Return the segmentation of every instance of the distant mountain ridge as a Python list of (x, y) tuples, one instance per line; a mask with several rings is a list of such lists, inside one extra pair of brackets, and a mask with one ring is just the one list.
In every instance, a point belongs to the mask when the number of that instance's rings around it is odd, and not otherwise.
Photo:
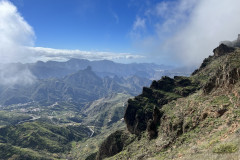
[(52, 78), (54, 77), (61, 78), (67, 75), (83, 69), (87, 68), (87, 66), (91, 66), (93, 71), (99, 76), (101, 77), (110, 76), (127, 77), (132, 76), (134, 75), (139, 76), (146, 78), (151, 78), (160, 70), (168, 70), (173, 68), (172, 66), (158, 65), (151, 63), (137, 63), (125, 64), (117, 63), (112, 61), (106, 60), (95, 61), (91, 61), (83, 59), (70, 59), (69, 61), (63, 62), (50, 61), (46, 62), (39, 61), (35, 63), (27, 64), (26, 64), (31, 72), (38, 78), (44, 79), (47, 78)]
[(10, 105), (14, 104), (31, 102), (35, 101), (41, 104), (50, 104), (54, 103), (58, 101), (65, 101), (70, 103), (79, 104), (83, 104), (95, 100), (113, 93), (127, 93), (133, 95), (138, 94), (141, 90), (141, 86), (147, 86), (150, 84), (150, 80), (136, 76), (131, 77), (127, 78), (120, 78), (116, 76), (112, 78), (108, 77), (102, 78), (98, 76), (92, 71), (91, 67), (87, 67), (86, 69), (77, 71), (76, 73), (70, 74), (62, 78), (41, 79), (30, 85), (25, 86), (18, 85), (10, 86), (0, 86), (0, 104), (5, 105)]
[[(8, 105), (22, 103), (26, 103), (34, 101), (43, 104), (55, 103), (57, 101), (65, 101), (77, 103), (85, 103), (108, 95), (112, 93), (126, 93), (132, 95), (136, 95), (140, 93), (142, 87), (150, 85), (150, 80), (155, 79), (164, 75), (172, 76), (173, 75), (189, 75), (188, 71), (179, 71), (170, 66), (158, 65), (151, 63), (140, 63), (122, 64), (107, 60), (95, 61), (91, 61), (83, 59), (71, 59), (65, 62), (50, 61), (46, 62), (39, 61), (35, 63), (29, 63), (25, 64), (19, 63), (5, 64), (0, 64), (0, 105)], [(11, 81), (15, 82), (12, 85)]]

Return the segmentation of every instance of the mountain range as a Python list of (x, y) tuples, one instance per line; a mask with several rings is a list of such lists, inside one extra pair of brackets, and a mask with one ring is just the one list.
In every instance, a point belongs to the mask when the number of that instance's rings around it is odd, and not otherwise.
[(177, 75), (190, 75), (195, 68), (196, 67), (179, 67), (181, 68), (176, 67), (163, 65), (159, 65), (152, 63), (132, 63), (128, 64), (118, 63), (112, 61), (106, 60), (95, 61), (91, 61), (83, 59), (71, 59), (65, 62), (49, 61), (45, 62), (39, 61), (35, 63), (28, 63), (24, 64), (20, 63), (0, 64), (0, 71), (1, 75), (4, 69), (15, 72), (22, 69), (26, 69), (30, 71), (37, 79), (62, 78), (70, 74), (72, 74), (80, 70), (85, 70), (89, 65), (92, 69), (97, 75), (102, 78), (107, 76), (112, 77), (116, 76), (121, 77), (125, 77), (136, 76), (151, 79), (160, 79), (164, 75), (170, 76)]
[(141, 77), (135, 76), (130, 77), (126, 78), (120, 78), (116, 76), (112, 77), (106, 77), (102, 78), (95, 74), (91, 69), (91, 67), (87, 67), (86, 69), (78, 71), (72, 74), (67, 75), (62, 78), (58, 78), (38, 79), (32, 84), (26, 85), (14, 85), (10, 86), (6, 85), (2, 85), (0, 89), (0, 103), (3, 105), (9, 105), (22, 103), (22, 104), (30, 102), (38, 102), (41, 104), (50, 104), (54, 103), (58, 101), (72, 102), (76, 104), (83, 104), (97, 99), (108, 95), (113, 93), (117, 93), (124, 92), (134, 95), (141, 91), (142, 86), (146, 86), (150, 84), (150, 80)]
[(154, 75), (160, 71), (173, 69), (175, 67), (162, 65), (158, 65), (151, 63), (137, 63), (125, 64), (117, 63), (112, 61), (106, 60), (95, 61), (91, 61), (83, 59), (70, 59), (69, 61), (63, 62), (50, 61), (46, 62), (39, 61), (35, 63), (29, 64), (25, 64), (29, 69), (36, 77), (41, 79), (57, 77), (57, 78), (61, 78), (69, 74), (71, 74), (78, 71), (78, 70), (82, 70), (90, 66), (92, 69), (98, 76), (103, 77), (109, 76), (111, 77), (116, 76), (121, 77), (138, 76), (150, 79), (154, 77)]
[[(189, 75), (189, 71), (184, 69), (180, 70), (169, 66), (150, 64), (122, 64), (109, 61), (93, 61), (74, 59), (64, 62), (54, 62), (54, 61), (23, 64), (19, 63), (5, 64), (1, 64), (0, 69), (0, 79), (3, 80), (0, 84), (0, 150), (1, 148), (0, 157), (7, 159), (89, 159), (89, 156), (95, 155), (100, 145), (108, 135), (121, 128), (124, 128), (124, 115), (127, 105), (127, 100), (141, 93), (143, 86), (145, 91), (151, 83), (151, 80), (163, 75)], [(197, 84), (193, 83), (191, 88), (187, 88), (179, 91), (179, 94), (186, 95), (194, 91)], [(189, 82), (185, 79), (180, 78), (178, 83), (183, 85)]]
[(99, 160), (104, 159), (118, 160), (123, 159), (134, 159), (132, 160), (146, 159), (150, 160), (155, 159), (159, 159), (190, 160), (194, 159), (199, 160), (205, 159), (218, 160), (228, 160), (226, 159), (238, 160), (240, 156), (240, 141), (239, 137), (240, 129), (240, 110), (239, 106), (240, 76), (240, 49), (237, 47), (232, 47), (222, 44), (214, 50), (214, 55), (205, 59), (199, 69), (195, 70), (190, 77), (176, 76), (172, 78), (168, 77), (163, 77), (157, 81), (153, 81), (150, 87), (144, 87), (141, 94), (128, 100), (128, 104), (126, 108), (124, 117), (126, 128), (116, 131), (106, 138), (100, 146), (98, 152), (88, 157)]

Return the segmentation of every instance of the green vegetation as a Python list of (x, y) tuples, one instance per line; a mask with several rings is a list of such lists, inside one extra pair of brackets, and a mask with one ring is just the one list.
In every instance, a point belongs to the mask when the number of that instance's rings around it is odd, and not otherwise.
[(229, 100), (230, 100), (228, 96), (224, 95), (220, 96), (218, 96), (210, 102), (212, 103), (210, 104), (215, 105), (225, 105), (230, 103)]
[[(205, 60), (201, 67), (190, 77), (175, 77), (172, 79), (164, 76), (161, 80), (153, 82), (150, 88), (144, 88), (142, 94), (134, 98), (129, 100), (125, 115), (125, 119), (128, 131), (138, 137), (131, 143), (125, 146), (124, 150), (107, 159), (155, 159), (160, 160), (169, 159), (200, 160), (204, 159), (219, 160), (224, 160), (229, 159), (238, 160), (240, 155), (239, 149), (240, 145), (240, 141), (239, 137), (240, 133), (240, 110), (239, 106), (240, 94), (240, 77), (239, 73), (240, 69), (240, 50), (236, 49), (234, 52), (223, 54), (220, 56), (211, 56)], [(157, 131), (157, 135), (154, 139), (150, 135)], [(220, 49), (221, 53), (225, 51)]]
[[(175, 100), (180, 98), (185, 97), (192, 93), (193, 93), (198, 90), (199, 86), (198, 87), (198, 82), (191, 80), (191, 78), (185, 77), (176, 76), (174, 79), (167, 77), (163, 77), (161, 80), (157, 81), (153, 81), (150, 87), (151, 88), (144, 87), (143, 90), (142, 94), (128, 101), (128, 106), (126, 110), (125, 117), (126, 123), (128, 128), (130, 132), (138, 135), (147, 129), (147, 125), (150, 119), (154, 119), (153, 117), (154, 107), (161, 109), (163, 105), (170, 103)], [(158, 113), (158, 117), (154, 117), (160, 119), (161, 113)], [(157, 123), (156, 121), (153, 123)]]
[[(60, 102), (45, 106), (31, 104), (23, 106), (19, 105), (13, 105), (4, 107), (4, 111), (0, 111), (0, 118), (2, 120), (0, 131), (0, 142), (2, 147), (8, 154), (9, 152), (8, 158), (15, 157), (24, 159), (28, 156), (32, 159), (41, 159), (41, 157), (45, 157), (47, 159), (58, 159), (71, 157), (78, 160), (80, 156), (85, 158), (92, 154), (96, 153), (102, 141), (113, 132), (124, 127), (124, 121), (122, 120), (126, 104), (127, 99), (131, 97), (130, 95), (122, 93), (118, 93), (92, 102), (82, 107), (66, 102)], [(29, 150), (28, 154), (23, 151)]]
[[(84, 159), (91, 160), (96, 158), (119, 159), (146, 159), (150, 158), (162, 160), (167, 159), (183, 159), (187, 160), (196, 159), (217, 159), (221, 160), (232, 159), (237, 159), (231, 157), (239, 157), (240, 136), (240, 110), (239, 106), (240, 94), (240, 68), (240, 50), (238, 49), (233, 53), (229, 53), (219, 57), (212, 56), (205, 60), (202, 66), (190, 77), (183, 77), (177, 76), (173, 78), (165, 77), (158, 81), (153, 81), (151, 87), (144, 87), (142, 93), (134, 98), (127, 92), (129, 83), (125, 85), (123, 90), (110, 79), (106, 78), (104, 81), (105, 85), (110, 83), (109, 89), (109, 93), (102, 92), (103, 88), (98, 89), (92, 86), (94, 94), (91, 100), (88, 99), (91, 92), (86, 89), (84, 85), (90, 79), (98, 84), (98, 77), (92, 73), (82, 72), (65, 77), (63, 81), (68, 82), (64, 87), (65, 91), (63, 98), (66, 101), (50, 103), (63, 84), (60, 82), (56, 84), (54, 78), (49, 85), (58, 86), (58, 90), (48, 93), (51, 98), (48, 102), (40, 102), (26, 104), (5, 106), (0, 113), (0, 157), (4, 159)], [(37, 98), (42, 99), (45, 95), (47, 87), (43, 85), (37, 88), (38, 94)], [(80, 98), (73, 96), (79, 92), (85, 91), (85, 94)], [(125, 121), (127, 128), (124, 125), (123, 115), (125, 110)], [(72, 90), (75, 85), (79, 85), (76, 90)], [(87, 77), (79, 77), (82, 73)], [(111, 92), (113, 91), (123, 91), (119, 93)], [(78, 82), (79, 78), (82, 80), (80, 84)]]
[[(0, 141), (1, 145), (4, 150), (8, 150), (6, 156), (10, 157), (14, 155), (22, 156), (22, 148), (28, 149), (38, 153), (44, 152), (46, 154), (50, 154), (56, 153), (59, 155), (69, 152), (71, 149), (71, 141), (80, 141), (88, 137), (91, 132), (87, 127), (81, 126), (59, 126), (49, 123), (51, 122), (38, 121), (33, 122), (27, 122), (19, 125), (13, 126), (7, 126), (0, 129)], [(4, 153), (0, 154), (1, 157), (5, 155)]]
[(0, 126), (8, 125), (12, 124), (16, 124), (20, 122), (25, 121), (32, 119), (32, 117), (26, 114), (14, 113), (15, 112), (0, 111)]
[(109, 126), (114, 123), (115, 123), (121, 119), (123, 118), (124, 113), (127, 99), (131, 97), (130, 95), (121, 93), (117, 93), (119, 94), (112, 94), (111, 96), (94, 101), (85, 107), (88, 108), (83, 112), (87, 115), (88, 115), (86, 119), (85, 117), (84, 123), (91, 126), (100, 127)]
[(218, 146), (213, 149), (213, 152), (216, 153), (233, 153), (237, 151), (238, 149), (237, 145), (233, 144), (222, 144)]
[(117, 94), (113, 94), (112, 96), (104, 98), (98, 100), (93, 102), (87, 106), (85, 107), (87, 108), (84, 113), (89, 116), (84, 118), (83, 124), (87, 125), (93, 129), (94, 131), (94, 136), (90, 138), (85, 141), (80, 141), (75, 144), (75, 148), (73, 146), (70, 152), (67, 156), (72, 158), (75, 159), (84, 159), (88, 157), (88, 158), (94, 155), (96, 156), (96, 152), (98, 151), (99, 147), (101, 144), (109, 135), (117, 130), (125, 128), (124, 120), (122, 119), (123, 117), (123, 113), (125, 109), (126, 106), (125, 106), (127, 99), (131, 97), (130, 95), (129, 95), (121, 93)]

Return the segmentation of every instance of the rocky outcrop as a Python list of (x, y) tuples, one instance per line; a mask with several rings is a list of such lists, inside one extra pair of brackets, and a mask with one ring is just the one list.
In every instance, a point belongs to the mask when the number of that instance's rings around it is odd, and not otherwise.
[(203, 62), (199, 68), (200, 69), (197, 69), (191, 74), (194, 75), (196, 74), (203, 69), (214, 60), (217, 58), (221, 56), (223, 56), (234, 51), (235, 51), (236, 48), (228, 46), (224, 44), (220, 44), (218, 47), (213, 50), (214, 55), (204, 59)]
[(113, 133), (109, 136), (104, 141), (99, 148), (99, 152), (97, 153), (96, 160), (101, 160), (105, 158), (110, 157), (122, 151), (125, 146), (126, 146), (134, 140), (134, 138), (130, 136), (128, 132), (124, 131), (120, 130), (122, 131), (117, 131)]
[[(195, 71), (191, 77), (173, 77), (175, 78), (163, 77), (158, 81), (153, 81), (150, 87), (144, 87), (141, 95), (137, 96), (133, 99), (128, 99), (128, 105), (125, 112), (124, 118), (129, 132), (138, 136), (138, 140), (126, 147), (123, 153), (116, 155), (117, 158), (122, 159), (130, 159), (134, 157), (134, 159), (146, 159), (155, 156), (155, 153), (165, 152), (167, 156), (174, 148), (180, 148), (184, 142), (183, 148), (190, 144), (189, 142), (198, 144), (200, 135), (201, 134), (207, 134), (201, 137), (204, 139), (212, 130), (213, 133), (218, 132), (219, 126), (222, 125), (225, 127), (225, 123), (226, 117), (230, 116), (228, 124), (235, 123), (235, 120), (239, 118), (232, 109), (238, 110), (239, 99), (240, 61), (240, 49), (229, 47), (222, 44), (214, 50), (214, 55), (205, 59), (199, 69)], [(142, 141), (141, 147), (138, 146), (133, 150), (135, 143), (138, 144)], [(150, 138), (153, 145), (146, 145)], [(148, 132), (148, 138), (147, 140), (144, 132)], [(160, 159), (166, 157), (159, 155)], [(175, 151), (171, 154), (175, 156)], [(169, 159), (173, 159), (173, 157), (168, 157)], [(145, 153), (141, 153), (143, 149)], [(235, 114), (230, 115), (231, 112)]]
[[(158, 81), (153, 81), (149, 88), (145, 87), (144, 86), (142, 94), (128, 101), (128, 106), (127, 106), (124, 118), (128, 129), (132, 134), (141, 135), (141, 132), (147, 131), (150, 139), (157, 137), (158, 133), (157, 129), (160, 125), (166, 134), (175, 134), (171, 137), (177, 136), (183, 133), (189, 129), (193, 128), (197, 125), (201, 118), (203, 119), (206, 118), (207, 114), (200, 116), (196, 119), (195, 125), (191, 125), (191, 127), (180, 118), (175, 124), (171, 123), (161, 123), (166, 117), (164, 119), (165, 113), (161, 111), (162, 106), (172, 101), (182, 97), (185, 97), (193, 93), (198, 89), (202, 88), (204, 93), (207, 94), (215, 88), (220, 87), (228, 87), (233, 84), (237, 82), (240, 76), (240, 69), (228, 65), (228, 63), (224, 63), (224, 65), (220, 66), (217, 71), (214, 70), (215, 75), (208, 79), (206, 83), (198, 82), (194, 77), (195, 81), (190, 77), (183, 77), (177, 76), (173, 78), (165, 77)], [(229, 47), (223, 44), (222, 44), (214, 50), (214, 56), (210, 56), (204, 60), (202, 64), (198, 70), (193, 73), (194, 75), (199, 73), (200, 70), (203, 70), (210, 64), (219, 57), (227, 55), (235, 51), (235, 48)], [(218, 113), (227, 112), (224, 110)]]
[(240, 68), (231, 68), (230, 66), (226, 65), (220, 67), (219, 68), (214, 76), (204, 85), (203, 90), (205, 94), (207, 94), (211, 92), (214, 88), (223, 87), (228, 88), (232, 85), (236, 83), (240, 78)]
[(158, 135), (157, 126), (161, 125), (160, 124), (160, 120), (163, 114), (157, 107), (154, 107), (153, 116), (152, 114), (153, 119), (150, 119), (147, 124), (147, 130), (149, 134), (149, 139), (152, 139), (157, 137)]
[(217, 57), (225, 55), (225, 54), (233, 52), (235, 49), (235, 48), (227, 46), (228, 45), (222, 44), (221, 45), (213, 50), (214, 56)]
[(192, 74), (192, 76), (195, 75), (200, 71), (205, 68), (208, 64), (212, 62), (215, 58), (214, 56), (209, 56), (209, 57), (204, 59), (203, 62), (199, 68), (200, 69), (196, 69)]
[(156, 131), (158, 124), (160, 123), (156, 120), (161, 118), (162, 113), (158, 113), (162, 106), (170, 102), (171, 101), (181, 97), (185, 97), (194, 92), (198, 89), (198, 82), (193, 82), (190, 78), (186, 77), (175, 76), (173, 79), (168, 77), (162, 77), (162, 79), (158, 81), (153, 81), (150, 88), (144, 87), (142, 94), (138, 96), (133, 99), (128, 100), (128, 105), (126, 109), (124, 118), (128, 129), (132, 134), (140, 135), (142, 131), (148, 130), (150, 139), (156, 137)]

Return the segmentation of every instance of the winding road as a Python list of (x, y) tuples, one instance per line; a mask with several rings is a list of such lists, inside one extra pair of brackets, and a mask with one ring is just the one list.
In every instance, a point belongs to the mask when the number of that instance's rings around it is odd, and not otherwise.
[(87, 126), (91, 132), (92, 133), (88, 135), (91, 135), (89, 137), (91, 138), (95, 132), (94, 131), (91, 127), (93, 126)]
[(21, 124), (27, 122), (36, 120), (42, 117), (38, 116), (34, 117), (36, 116), (30, 116), (33, 118), (30, 119), (18, 122), (17, 124)]

